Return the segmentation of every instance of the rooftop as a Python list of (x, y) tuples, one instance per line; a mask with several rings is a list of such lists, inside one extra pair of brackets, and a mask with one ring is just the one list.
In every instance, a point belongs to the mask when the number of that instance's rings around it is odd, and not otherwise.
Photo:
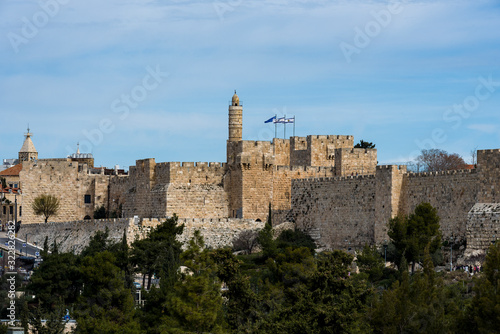
[(22, 164), (18, 164), (5, 170), (1, 172), (0, 171), (0, 176), (18, 176), (22, 169)]

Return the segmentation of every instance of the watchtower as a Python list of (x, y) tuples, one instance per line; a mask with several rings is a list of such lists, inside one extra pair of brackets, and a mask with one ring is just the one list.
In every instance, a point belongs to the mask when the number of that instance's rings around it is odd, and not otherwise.
[(234, 95), (233, 95), (231, 104), (229, 107), (229, 142), (238, 142), (242, 140), (243, 116), (243, 108), (241, 104), (238, 96), (235, 91)]

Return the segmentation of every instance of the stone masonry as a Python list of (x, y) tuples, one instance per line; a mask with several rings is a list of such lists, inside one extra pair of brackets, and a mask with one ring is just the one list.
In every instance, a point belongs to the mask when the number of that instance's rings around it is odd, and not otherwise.
[[(202, 220), (205, 228), (215, 231), (231, 219), (232, 226), (252, 221), (260, 224), (266, 221), (271, 204), (274, 224), (293, 221), (298, 227), (311, 232), (323, 248), (360, 247), (366, 243), (379, 244), (387, 240), (387, 225), (390, 218), (411, 213), (419, 203), (428, 202), (437, 208), (441, 219), (441, 228), (444, 236), (464, 240), (476, 234), (468, 232), (478, 224), (468, 213), (478, 203), (500, 203), (500, 149), (478, 151), (478, 167), (471, 170), (413, 174), (407, 172), (406, 166), (377, 166), (377, 149), (354, 149), (354, 137), (342, 135), (314, 135), (269, 141), (243, 141), (243, 106), (235, 93), (229, 106), (228, 123), (227, 159), (225, 163), (183, 162), (157, 162), (153, 159), (137, 160), (135, 166), (131, 166), (128, 175), (106, 175), (90, 168), (88, 162), (68, 159), (33, 160), (24, 162), (19, 178), (22, 185), (23, 225), (40, 223), (44, 219), (33, 214), (31, 204), (37, 195), (52, 194), (61, 198), (61, 208), (58, 215), (49, 219), (54, 222), (79, 221), (75, 226), (84, 226), (83, 218), (92, 218), (95, 209), (103, 205), (109, 212), (119, 212), (123, 218), (144, 221), (155, 221), (176, 214), (182, 219)], [(484, 208), (488, 220), (495, 220), (487, 207), (481, 206), (474, 209), (474, 215)]]
[[(109, 239), (115, 242), (121, 241), (125, 232), (129, 246), (136, 238), (141, 239), (147, 236), (150, 231), (166, 219), (145, 219), (123, 218), (122, 219), (94, 220), (75, 221), (62, 223), (47, 223), (23, 225), (18, 233), (23, 236), (27, 234), (29, 243), (34, 245), (43, 246), (46, 237), (50, 246), (56, 241), (60, 251), (80, 253), (87, 246), (92, 236), (98, 231), (104, 231), (107, 227), (109, 231)], [(233, 240), (244, 230), (259, 230), (263, 228), (264, 223), (252, 220), (238, 219), (179, 219), (178, 224), (184, 224), (184, 232), (178, 239), (185, 244), (194, 236), (194, 230), (199, 230), (204, 239), (206, 247), (217, 248), (232, 247)]]

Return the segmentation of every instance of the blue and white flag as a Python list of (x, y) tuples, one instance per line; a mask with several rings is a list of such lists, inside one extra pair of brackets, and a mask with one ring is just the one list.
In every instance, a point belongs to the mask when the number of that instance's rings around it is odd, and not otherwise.
[(285, 119), (285, 122), (283, 123), (294, 123), (295, 122), (295, 118), (296, 117), (292, 118)]
[(273, 116), (273, 117), (266, 121), (264, 122), (267, 123), (272, 123), (270, 122), (276, 123), (276, 116)]
[(284, 117), (280, 118), (279, 118), (274, 121), (274, 123), (286, 123), (286, 118)]

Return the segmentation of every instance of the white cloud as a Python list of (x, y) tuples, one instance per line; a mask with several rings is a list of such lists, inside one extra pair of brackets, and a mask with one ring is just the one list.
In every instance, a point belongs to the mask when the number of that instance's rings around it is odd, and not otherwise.
[(492, 134), (498, 132), (498, 126), (493, 124), (472, 124), (468, 126), (468, 129), (474, 130), (480, 132), (488, 134)]

